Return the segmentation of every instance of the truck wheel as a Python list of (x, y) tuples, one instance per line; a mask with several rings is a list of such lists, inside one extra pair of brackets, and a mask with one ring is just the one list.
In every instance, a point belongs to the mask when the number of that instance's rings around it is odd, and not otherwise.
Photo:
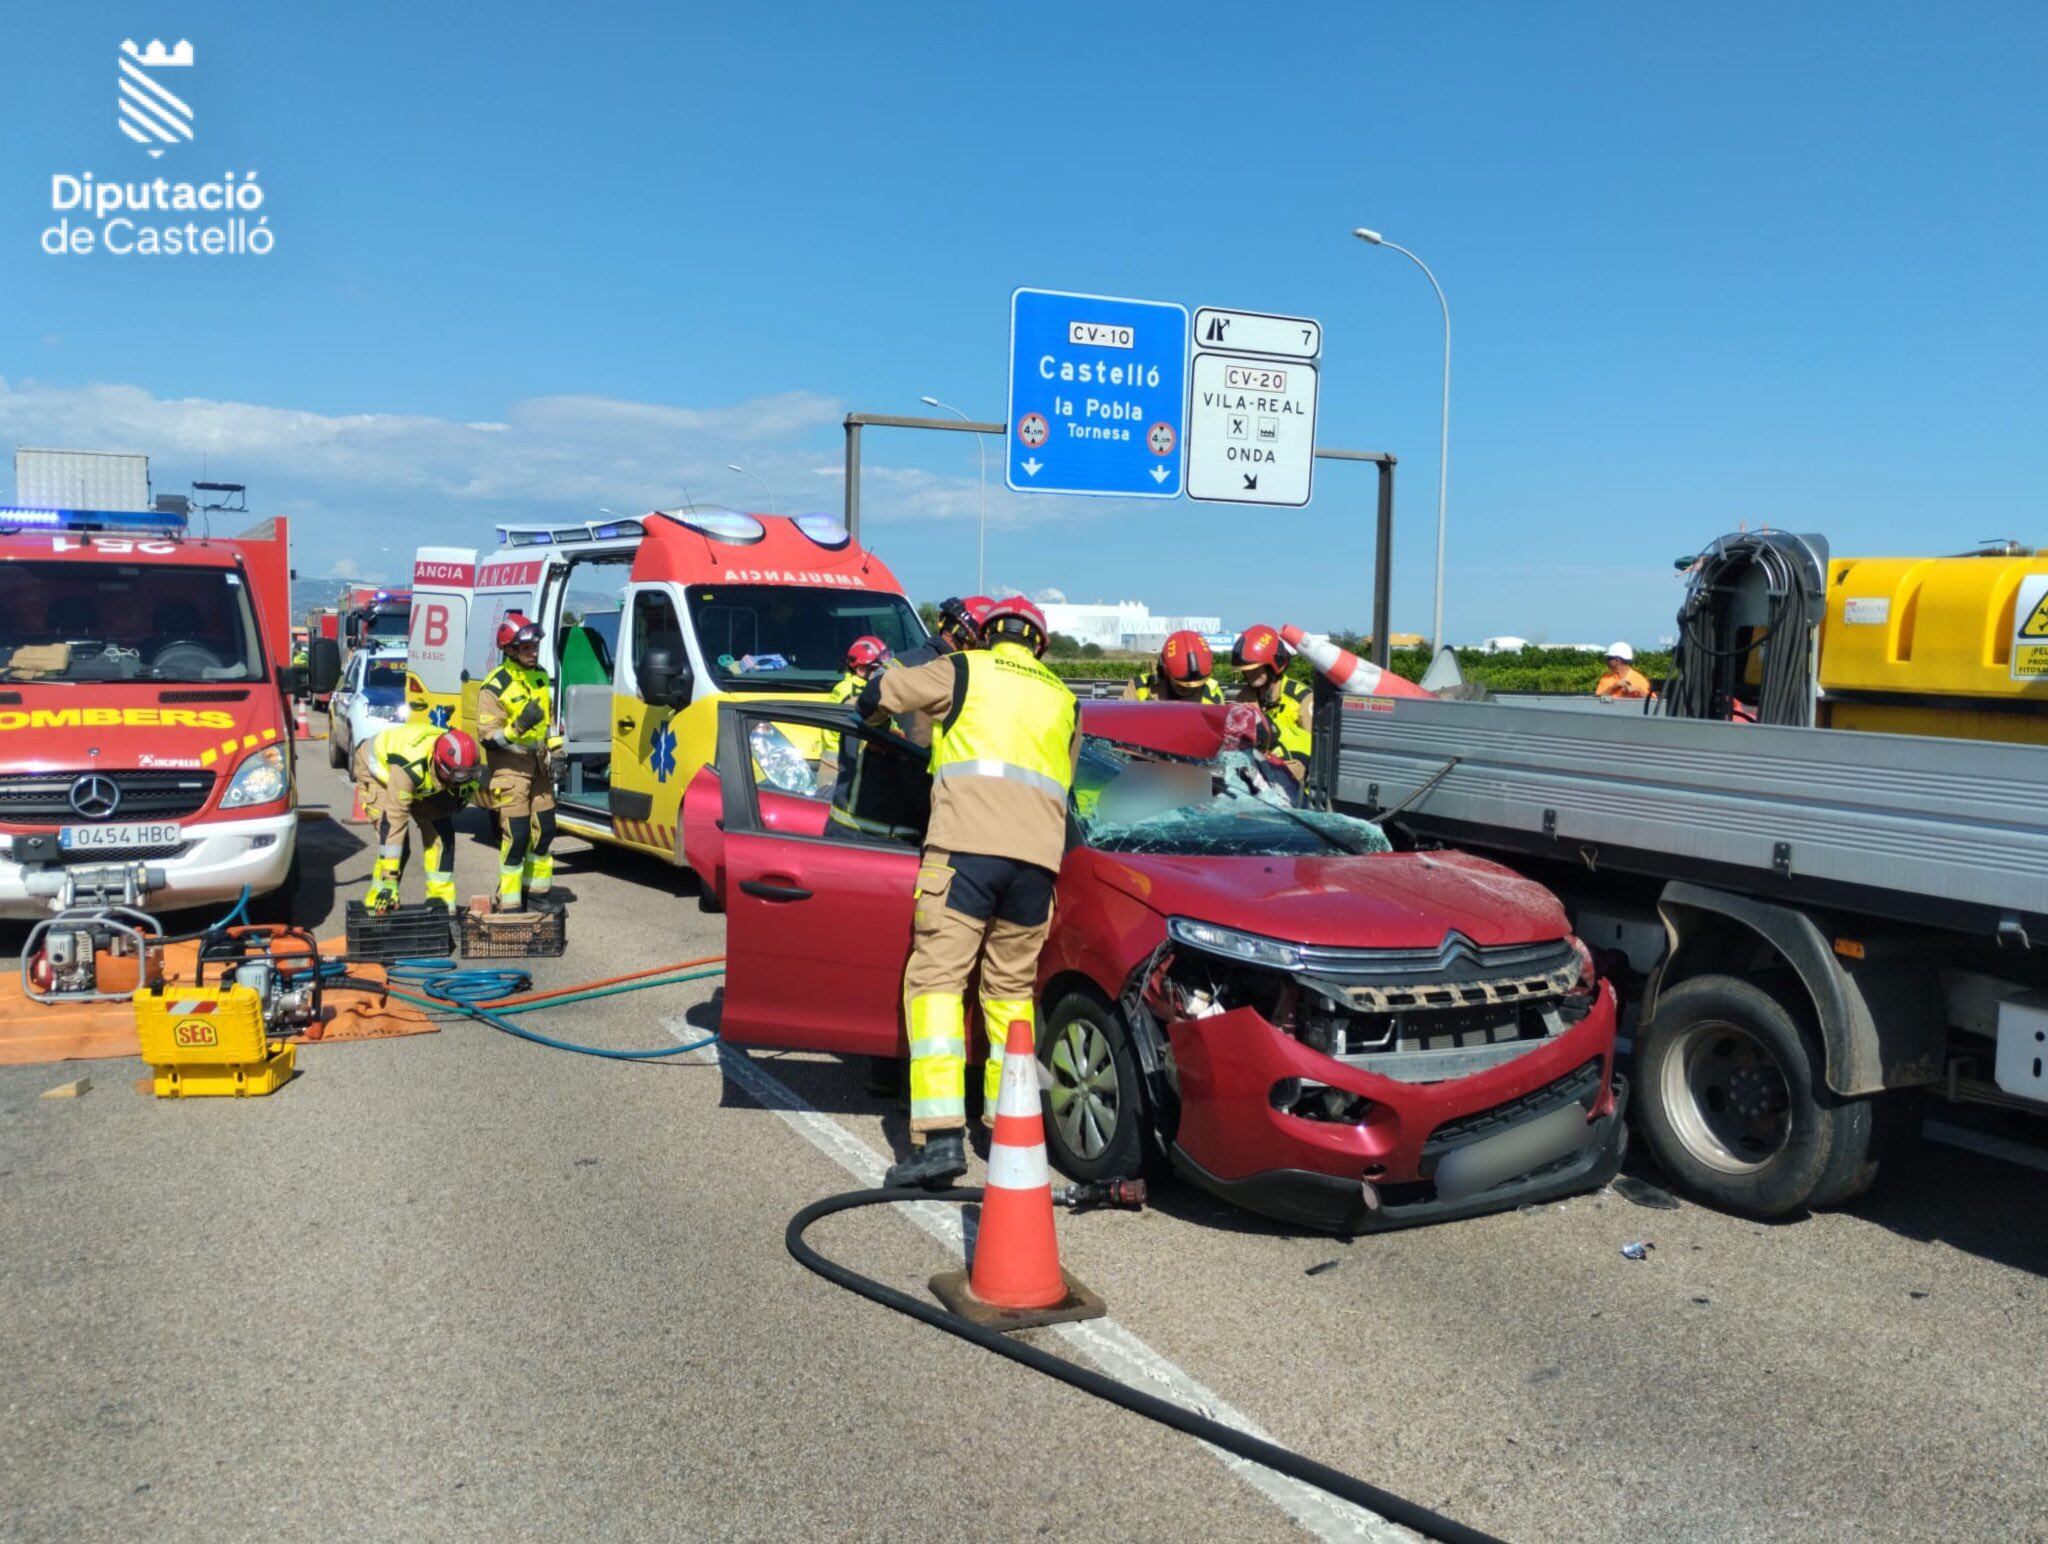
[(1039, 1055), (1048, 1079), (1043, 1097), (1049, 1156), (1062, 1172), (1082, 1182), (1138, 1177), (1145, 1167), (1145, 1123), (1149, 1118), (1135, 1056), (1118, 1016), (1085, 993), (1075, 991), (1053, 1006), (1040, 1039)]
[(246, 910), (247, 920), (260, 924), (289, 924), (295, 921), (294, 913), (302, 876), (302, 857), (296, 846), (285, 877), (279, 888), (260, 896), (252, 897)]
[(1661, 1164), (1696, 1199), (1723, 1210), (1759, 1219), (1840, 1202), (1868, 1187), (1875, 1176), (1876, 1109), (1872, 1100), (1842, 1100), (1827, 1091), (1818, 1057), (1791, 1013), (1773, 995), (1732, 975), (1707, 975), (1685, 982), (1662, 996), (1638, 1047), (1637, 1112), (1644, 1136)]

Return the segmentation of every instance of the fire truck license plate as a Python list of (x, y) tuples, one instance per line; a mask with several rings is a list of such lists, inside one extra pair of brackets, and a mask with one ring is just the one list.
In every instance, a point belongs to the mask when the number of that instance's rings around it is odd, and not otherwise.
[(180, 827), (174, 822), (155, 822), (63, 827), (59, 830), (59, 847), (67, 851), (86, 851), (176, 844), (181, 838)]

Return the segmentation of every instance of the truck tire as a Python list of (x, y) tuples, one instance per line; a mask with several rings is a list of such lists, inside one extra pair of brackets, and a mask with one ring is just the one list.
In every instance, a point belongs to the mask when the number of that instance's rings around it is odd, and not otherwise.
[(277, 889), (251, 899), (246, 910), (248, 921), (259, 924), (291, 924), (296, 920), (295, 912), (302, 875), (302, 856), (296, 846), (284, 880)]
[(1048, 1152), (1052, 1163), (1073, 1179), (1084, 1182), (1139, 1177), (1147, 1167), (1146, 1122), (1150, 1119), (1137, 1060), (1119, 1016), (1086, 992), (1072, 992), (1052, 1007), (1039, 1038), (1039, 1057), (1046, 1076), (1043, 1101)]
[(1702, 975), (1662, 995), (1637, 1050), (1635, 1113), (1652, 1152), (1681, 1188), (1706, 1205), (1741, 1215), (1763, 1219), (1841, 1202), (1862, 1191), (1875, 1179), (1878, 1124), (1874, 1100), (1842, 1100), (1827, 1090), (1818, 1054), (1792, 1013), (1770, 992), (1732, 975)]

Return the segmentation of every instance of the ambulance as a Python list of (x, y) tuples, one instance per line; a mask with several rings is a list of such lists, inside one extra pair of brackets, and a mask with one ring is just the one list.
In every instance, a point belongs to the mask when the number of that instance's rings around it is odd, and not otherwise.
[[(684, 863), (681, 795), (715, 751), (719, 701), (729, 697), (822, 698), (841, 677), (847, 645), (862, 635), (875, 635), (899, 653), (927, 642), (926, 630), (893, 574), (832, 515), (775, 516), (696, 506), (626, 519), (568, 525), (499, 526), (497, 551), (422, 546), (414, 560), (407, 701), (414, 716), (475, 731), (480, 684), (500, 660), (495, 634), (507, 612), (522, 612), (545, 630), (540, 663), (554, 679), (555, 732), (563, 737), (558, 820), (568, 832)], [(757, 723), (750, 748), (761, 777), (786, 792), (816, 793), (828, 758), (824, 734), (807, 726)]]
[(35, 917), (75, 905), (124, 904), (156, 912), (277, 891), (288, 902), (296, 852), (295, 764), (289, 697), (303, 685), (291, 662), (288, 525), (280, 517), (232, 538), (190, 538), (182, 515), (155, 511), (0, 508), (0, 918)]

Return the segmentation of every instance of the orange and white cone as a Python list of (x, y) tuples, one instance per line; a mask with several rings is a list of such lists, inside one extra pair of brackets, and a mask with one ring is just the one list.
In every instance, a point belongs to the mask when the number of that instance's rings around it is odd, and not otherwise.
[(1070, 1295), (1059, 1262), (1033, 1031), (1031, 1023), (1017, 1019), (1009, 1029), (969, 1289), (983, 1303), (1005, 1310), (1041, 1310), (1063, 1302)]
[(293, 699), (294, 713), (294, 738), (302, 740), (311, 738), (312, 734), (307, 704), (303, 696)]
[(353, 790), (353, 801), (351, 813), (348, 818), (350, 823), (368, 824), (372, 817), (365, 803), (361, 786), (357, 784)]
[(1345, 695), (1366, 696), (1433, 697), (1433, 693), (1338, 646), (1322, 635), (1307, 633), (1296, 625), (1286, 625), (1281, 630), (1282, 638)]

